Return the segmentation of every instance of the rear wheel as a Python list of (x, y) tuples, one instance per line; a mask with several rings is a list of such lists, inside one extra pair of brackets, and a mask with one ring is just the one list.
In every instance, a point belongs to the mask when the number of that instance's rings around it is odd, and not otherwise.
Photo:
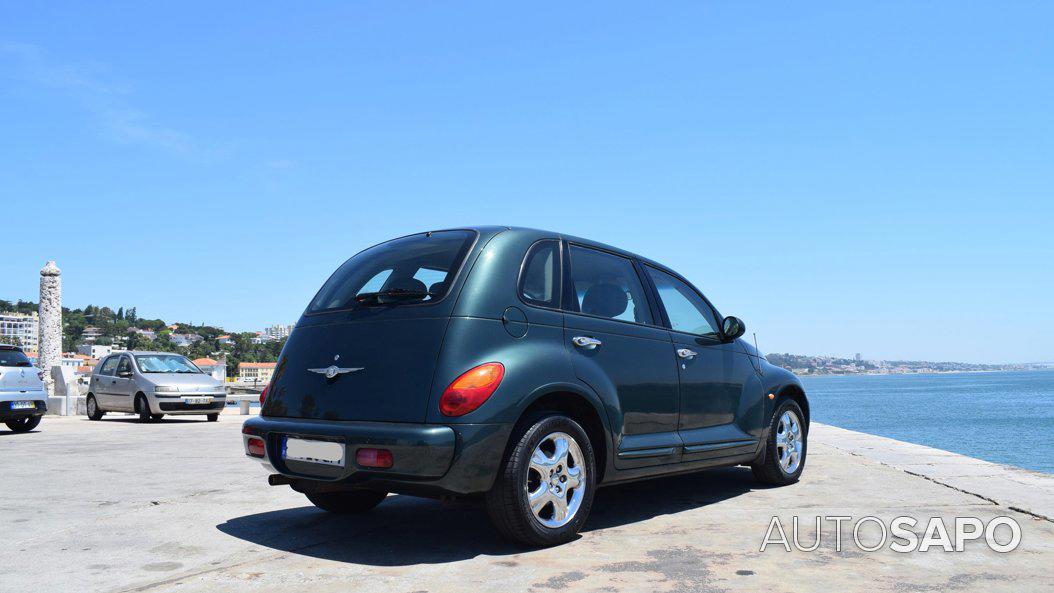
[(750, 466), (755, 478), (764, 483), (772, 485), (787, 485), (798, 481), (804, 468), (807, 451), (807, 428), (802, 422), (804, 415), (800, 407), (794, 400), (786, 399), (778, 406), (770, 422), (769, 433), (763, 458)]
[(86, 401), (86, 407), (88, 418), (94, 421), (101, 420), (104, 415), (104, 413), (98, 406), (96, 399), (94, 395), (89, 395)]
[(348, 491), (320, 493), (306, 493), (307, 498), (317, 507), (328, 512), (336, 514), (350, 514), (361, 513), (372, 509), (381, 503), (387, 496), (387, 492), (374, 490), (361, 489)]
[(552, 546), (573, 540), (586, 521), (592, 504), (596, 478), (594, 452), (587, 435), (580, 425), (566, 416), (550, 415), (537, 420), (521, 434), (505, 460), (496, 482), (486, 498), (487, 511), (494, 525), (503, 536), (518, 543), (534, 547)]
[(42, 416), (33, 416), (7, 421), (5, 423), (9, 429), (15, 432), (26, 432), (32, 430), (38, 426), (41, 420)]

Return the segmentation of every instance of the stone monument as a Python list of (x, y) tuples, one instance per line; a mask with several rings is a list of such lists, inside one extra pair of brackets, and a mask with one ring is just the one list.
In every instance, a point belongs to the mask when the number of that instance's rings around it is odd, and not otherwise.
[[(61, 367), (62, 333), (61, 285), (61, 272), (52, 259), (40, 270), (39, 322), (39, 332), (38, 363), (40, 369), (44, 371), (45, 388), (49, 397), (56, 396), (52, 369), (57, 366)], [(60, 406), (65, 407), (63, 402)]]

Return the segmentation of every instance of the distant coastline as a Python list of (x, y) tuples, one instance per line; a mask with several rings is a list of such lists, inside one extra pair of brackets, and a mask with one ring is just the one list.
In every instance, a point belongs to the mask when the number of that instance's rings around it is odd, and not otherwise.
[(846, 358), (800, 355), (785, 353), (772, 353), (764, 355), (769, 362), (803, 376), (876, 375), (907, 374), (935, 374), (1054, 370), (1054, 363), (988, 364), (981, 364), (953, 362), (865, 360), (859, 357)]

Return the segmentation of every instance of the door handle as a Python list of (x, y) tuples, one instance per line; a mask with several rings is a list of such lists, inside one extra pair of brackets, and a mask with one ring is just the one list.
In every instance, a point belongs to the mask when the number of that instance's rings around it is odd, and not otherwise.
[(572, 341), (575, 345), (584, 349), (591, 350), (595, 349), (603, 343), (599, 340), (594, 338), (582, 336), (577, 336), (572, 339)]
[(685, 359), (691, 359), (697, 356), (697, 352), (691, 350), (686, 348), (682, 348), (677, 350), (678, 356)]

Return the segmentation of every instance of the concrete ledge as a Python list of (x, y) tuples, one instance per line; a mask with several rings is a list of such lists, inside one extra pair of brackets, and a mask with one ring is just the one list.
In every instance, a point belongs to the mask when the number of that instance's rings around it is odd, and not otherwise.
[(864, 457), (1002, 506), (1054, 522), (1054, 475), (993, 463), (943, 450), (813, 422), (810, 434), (811, 441), (823, 443), (852, 455)]

